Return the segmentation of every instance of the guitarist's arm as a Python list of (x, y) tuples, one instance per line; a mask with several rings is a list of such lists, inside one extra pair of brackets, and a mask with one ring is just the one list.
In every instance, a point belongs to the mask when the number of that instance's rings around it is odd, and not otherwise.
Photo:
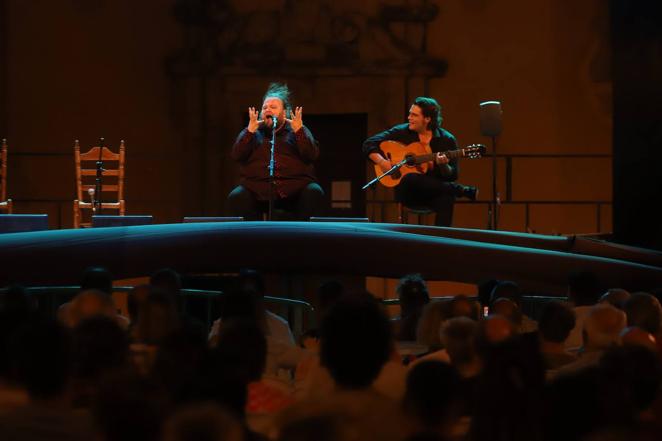
[(387, 130), (374, 135), (365, 140), (363, 144), (363, 152), (370, 160), (381, 168), (385, 172), (389, 170), (392, 166), (391, 162), (380, 149), (379, 145), (384, 141), (389, 140), (399, 141), (401, 142), (406, 141), (402, 138), (407, 135), (407, 124), (400, 124), (402, 125), (397, 125)]
[[(435, 168), (445, 181), (455, 181), (458, 179), (459, 171), (459, 166), (457, 158), (450, 159), (443, 155), (444, 160), (435, 160)], [(440, 152), (442, 153), (448, 151), (455, 150), (458, 148), (456, 139), (452, 134), (440, 128), (441, 136), (433, 139), (434, 144), (433, 151)]]

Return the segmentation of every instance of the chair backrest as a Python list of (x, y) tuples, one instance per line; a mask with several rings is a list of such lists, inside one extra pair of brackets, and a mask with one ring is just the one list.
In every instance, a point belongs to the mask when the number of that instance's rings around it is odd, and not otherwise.
[(0, 201), (6, 201), (7, 190), (6, 187), (7, 165), (7, 143), (6, 139), (2, 139), (2, 143), (0, 157)]
[[(77, 199), (80, 201), (90, 201), (88, 193), (89, 189), (95, 189), (97, 172), (97, 161), (102, 161), (103, 170), (102, 175), (101, 202), (117, 202), (124, 199), (124, 179), (125, 145), (123, 139), (120, 143), (119, 153), (114, 153), (105, 146), (95, 146), (85, 153), (80, 153), (80, 148), (79, 141), (76, 139), (74, 147), (75, 152), (76, 184)], [(94, 196), (99, 199), (99, 194)]]

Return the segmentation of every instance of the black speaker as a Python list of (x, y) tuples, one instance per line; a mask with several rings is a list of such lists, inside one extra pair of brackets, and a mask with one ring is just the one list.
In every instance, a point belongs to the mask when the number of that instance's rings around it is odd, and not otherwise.
[(484, 136), (494, 137), (500, 135), (502, 128), (502, 114), (501, 103), (498, 101), (488, 101), (480, 103), (480, 126), (481, 134)]
[(234, 217), (184, 217), (183, 223), (195, 223), (216, 222), (239, 222), (244, 220), (244, 218), (240, 216)]
[(48, 214), (0, 214), (0, 233), (7, 233), (24, 232), (49, 230), (48, 219)]
[(128, 226), (151, 225), (154, 217), (150, 215), (133, 215), (129, 216), (107, 215), (94, 215), (92, 218), (92, 227), (115, 227)]

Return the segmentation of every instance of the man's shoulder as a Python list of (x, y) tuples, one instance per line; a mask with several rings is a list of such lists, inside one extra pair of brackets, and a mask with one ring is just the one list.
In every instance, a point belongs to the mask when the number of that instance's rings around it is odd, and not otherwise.
[(437, 129), (437, 136), (441, 138), (445, 138), (455, 140), (455, 136), (452, 133), (445, 129), (440, 127), (440, 128)]

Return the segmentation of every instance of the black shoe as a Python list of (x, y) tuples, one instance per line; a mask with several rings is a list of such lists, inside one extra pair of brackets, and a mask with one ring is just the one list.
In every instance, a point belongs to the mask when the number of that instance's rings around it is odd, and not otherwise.
[(463, 192), (462, 196), (472, 201), (475, 201), (477, 197), (479, 190), (477, 187), (473, 186), (464, 186)]

